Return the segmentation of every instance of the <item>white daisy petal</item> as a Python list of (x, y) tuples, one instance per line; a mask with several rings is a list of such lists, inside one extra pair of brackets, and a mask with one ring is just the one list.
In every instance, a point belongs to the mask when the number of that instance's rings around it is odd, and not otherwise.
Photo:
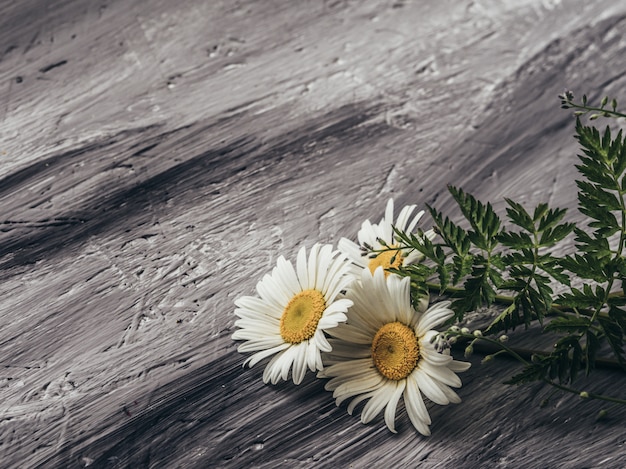
[(371, 398), (374, 394), (374, 392), (367, 392), (369, 393), (361, 394), (362, 395), (356, 397), (351, 401), (347, 407), (347, 412), (351, 415), (352, 415), (354, 410), (359, 403), (363, 401)]
[(358, 233), (358, 240), (360, 245), (368, 244), (371, 246), (375, 246), (379, 244), (377, 240), (379, 234), (377, 230), (379, 228), (375, 225), (372, 225), (369, 220), (365, 220), (362, 224), (361, 228)]
[(275, 280), (269, 275), (265, 275), (263, 279), (257, 285), (257, 290), (262, 300), (266, 302), (274, 309), (282, 311), (289, 300), (283, 291), (277, 288)]
[(416, 207), (415, 205), (410, 205), (402, 208), (395, 222), (391, 221), (399, 230), (405, 231), (411, 214)]
[[(332, 350), (324, 332), (327, 328), (335, 328), (347, 319), (346, 312), (352, 305), (352, 300), (336, 297), (353, 279), (347, 274), (352, 267), (349, 261), (330, 246), (317, 244), (312, 247), (308, 257), (304, 247), (298, 251), (295, 269), (292, 263), (280, 256), (271, 274), (267, 274), (256, 284), (259, 297), (245, 296), (237, 299), (235, 313), (238, 318), (235, 322), (237, 329), (232, 335), (233, 340), (245, 340), (238, 348), (241, 353), (256, 352), (244, 362), (251, 366), (273, 355), (267, 364), (263, 374), (263, 381), (275, 384), (280, 380), (288, 380), (290, 373), (294, 383), (302, 383), (307, 367), (312, 371), (324, 369), (320, 351), (328, 352)], [(320, 289), (322, 285), (331, 293), (327, 297)]]
[(333, 261), (334, 252), (331, 245), (325, 245), (320, 248), (318, 256), (318, 262), (314, 265), (315, 269), (315, 276), (316, 280), (315, 283), (314, 288), (319, 291), (324, 292), (324, 288), (326, 280), (326, 278), (329, 273), (330, 267)]
[(274, 308), (271, 305), (259, 298), (249, 296), (245, 296), (236, 300), (234, 304), (240, 308), (235, 310), (235, 314), (239, 316), (239, 312), (247, 312), (253, 315), (265, 315), (273, 318), (280, 319), (282, 313), (282, 309)]
[(246, 319), (248, 318), (235, 321), (235, 326), (242, 328), (245, 328), (261, 336), (266, 335), (272, 335), (276, 334), (277, 330), (276, 324), (273, 324), (262, 320)]
[(466, 371), (471, 367), (471, 363), (453, 360), (447, 364), (448, 369), (449, 369), (454, 372), (462, 372)]
[(348, 398), (368, 392), (376, 391), (386, 384), (385, 380), (379, 375), (378, 375), (373, 372), (369, 374), (365, 374), (347, 382), (341, 382), (333, 392), (333, 396), (336, 400), (336, 404), (339, 405)]
[(446, 405), (450, 402), (447, 396), (432, 378), (426, 374), (417, 372), (413, 374), (420, 390), (426, 397), (435, 403), (441, 405)]
[(429, 436), (431, 433), (429, 427), (431, 421), (420, 393), (416, 386), (411, 384), (414, 381), (408, 378), (407, 385), (404, 395), (404, 401), (408, 416), (415, 429), (424, 436)]
[(453, 387), (461, 387), (462, 384), (460, 378), (452, 371), (448, 367), (444, 366), (435, 366), (428, 362), (424, 360), (418, 363), (418, 368), (428, 374), (434, 380)]
[(449, 402), (452, 403), (457, 404), (461, 402), (461, 399), (456, 392), (454, 392), (451, 388), (444, 384), (436, 380), (432, 380), (440, 389), (445, 395)]
[(384, 416), (385, 422), (390, 431), (397, 433), (395, 429), (395, 417), (397, 405), (399, 400), (402, 395), (406, 385), (406, 380), (402, 380), (394, 382), (396, 387), (391, 396), (387, 405), (385, 409)]
[(391, 300), (396, 303), (392, 306), (396, 309), (396, 316), (397, 320), (405, 324), (409, 325), (414, 314), (414, 312), (411, 306), (410, 297), (410, 277), (401, 278), (395, 275), (388, 278), (388, 284)]
[(454, 315), (454, 312), (449, 307), (451, 302), (445, 301), (443, 302), (437, 303), (429, 308), (421, 317), (417, 325), (417, 331), (419, 335), (423, 335), (441, 324)]
[(338, 245), (338, 249), (348, 257), (356, 266), (363, 267), (367, 267), (367, 258), (361, 255), (362, 253), (359, 245), (350, 240), (346, 238), (340, 238)]
[(335, 339), (329, 339), (329, 342), (332, 348), (332, 355), (337, 356), (343, 358), (367, 358), (371, 356), (371, 346), (367, 345), (348, 343)]
[(293, 362), (293, 382), (297, 385), (301, 383), (304, 378), (307, 367), (307, 353), (308, 343), (299, 343), (301, 344), (296, 344), (291, 347), (295, 352), (295, 356)]
[(350, 267), (345, 258), (342, 256), (337, 258), (336, 258), (330, 266), (322, 291), (327, 302), (328, 303), (333, 302), (338, 294), (343, 290), (345, 290), (353, 280)]
[(287, 261), (283, 256), (280, 256), (277, 261), (277, 265), (278, 267), (277, 272), (280, 279), (284, 286), (288, 291), (291, 297), (297, 293), (301, 290), (296, 273), (291, 262)]
[[(408, 233), (412, 233), (414, 230), (417, 224), (424, 214), (425, 212), (421, 209), (414, 217), (410, 224), (403, 230), (407, 232)], [(434, 235), (434, 230), (429, 230), (432, 231)]]
[(427, 426), (431, 424), (431, 419), (424, 402), (416, 380), (414, 376), (410, 375), (407, 379), (407, 386), (405, 390), (404, 397), (405, 406), (407, 410), (414, 414), (415, 418), (420, 420)]
[[(384, 419), (390, 431), (395, 432), (395, 418), (398, 405), (402, 397), (410, 420), (416, 430), (424, 435), (429, 435), (431, 421), (422, 394), (434, 403), (442, 405), (459, 402), (460, 398), (450, 387), (460, 387), (461, 381), (455, 372), (466, 370), (470, 364), (454, 361), (448, 350), (440, 354), (429, 340), (439, 333), (435, 329), (453, 315), (449, 302), (438, 303), (428, 308), (428, 298), (419, 301), (415, 312), (411, 303), (410, 279), (397, 276), (384, 270), (383, 266), (391, 262), (392, 256), (376, 259), (375, 264), (360, 256), (360, 246), (344, 238), (340, 242), (340, 248), (355, 266), (362, 266), (358, 279), (345, 286), (345, 297), (354, 303), (345, 313), (346, 322), (325, 330), (332, 338), (327, 341), (332, 351), (323, 355), (325, 369), (317, 374), (321, 378), (330, 378), (325, 388), (332, 392), (337, 404), (350, 399), (347, 410), (351, 414), (359, 403), (367, 401), (361, 413), (362, 423), (370, 422), (385, 408)], [(414, 213), (416, 206), (405, 206), (394, 220), (394, 200), (388, 200), (385, 215), (377, 225), (367, 220), (363, 222), (357, 236), (360, 244), (368, 243), (377, 249), (383, 245), (376, 240), (381, 239), (388, 245), (394, 245), (392, 225), (408, 233), (413, 231), (424, 212)], [(401, 262), (417, 261), (423, 257), (419, 252), (414, 255), (407, 252)], [(321, 323), (330, 327), (336, 319), (329, 314)], [(379, 266), (372, 275), (369, 264)], [(432, 230), (424, 234), (431, 240)]]
[(282, 339), (279, 335), (278, 337), (270, 337), (258, 339), (250, 339), (246, 342), (240, 345), (237, 350), (241, 353), (244, 353), (269, 349), (276, 347), (286, 348), (287, 344), (284, 344)]
[(264, 370), (262, 379), (265, 384), (272, 382), (277, 381), (280, 374), (280, 368), (276, 366), (276, 363), (281, 354), (283, 354), (284, 350), (278, 354), (272, 357), (272, 358), (267, 364)]
[(309, 282), (307, 264), (306, 251), (303, 246), (299, 251), (297, 255), (296, 268), (298, 279), (302, 290), (306, 290), (311, 288)]
[(325, 369), (325, 374), (328, 376), (340, 376), (349, 375), (353, 373), (357, 374), (365, 372), (372, 368), (373, 364), (371, 358), (369, 357), (365, 359), (356, 359), (352, 360), (344, 361), (335, 365), (330, 366)]
[(311, 247), (309, 254), (309, 259), (307, 267), (308, 269), (308, 278), (309, 288), (315, 288), (317, 275), (317, 270), (318, 256), (320, 245), (316, 243)]
[(244, 362), (244, 366), (247, 365), (251, 368), (253, 366), (261, 360), (267, 357), (280, 352), (285, 349), (290, 345), (286, 344), (281, 344), (276, 346), (275, 346), (254, 354), (250, 357)]
[(361, 413), (361, 421), (365, 424), (370, 422), (379, 414), (389, 401), (395, 389), (395, 386), (392, 381), (387, 381), (379, 389), (375, 391), (373, 396), (366, 404)]
[(319, 351), (324, 352), (330, 352), (332, 349), (322, 330), (318, 329), (315, 333), (312, 341), (314, 341), (315, 345)]
[(318, 327), (324, 330), (331, 329), (337, 327), (339, 323), (343, 323), (347, 320), (347, 316), (343, 313), (335, 313), (324, 317), (318, 322)]
[(317, 369), (321, 369), (321, 367), (318, 367), (318, 364), (321, 360), (320, 352), (317, 348), (314, 343), (309, 343), (309, 346), (307, 348), (307, 357), (306, 357), (308, 368), (312, 371), (316, 371)]
[(425, 341), (420, 341), (420, 354), (422, 359), (436, 366), (446, 366), (453, 361), (451, 356), (440, 353), (431, 348), (432, 346), (429, 342)]
[(391, 243), (393, 236), (392, 225), (394, 222), (394, 203), (393, 199), (389, 199), (385, 210), (385, 214), (378, 226), (382, 229), (382, 238), (387, 241)]

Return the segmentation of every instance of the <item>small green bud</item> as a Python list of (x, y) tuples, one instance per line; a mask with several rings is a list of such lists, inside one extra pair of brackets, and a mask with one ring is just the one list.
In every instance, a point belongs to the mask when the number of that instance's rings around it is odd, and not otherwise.
[(509, 339), (507, 335), (501, 335), (498, 340), (502, 343), (504, 343), (508, 341)]
[(591, 120), (595, 120), (599, 117), (601, 116), (598, 114), (592, 114), (589, 119)]
[(468, 335), (470, 334), (470, 330), (466, 327), (462, 327), (464, 328), (461, 328), (461, 333), (464, 334)]
[(617, 107), (617, 103), (616, 99), (612, 99), (611, 104), (611, 108), (612, 106), (613, 111), (615, 111)]
[(449, 331), (453, 333), (457, 333), (460, 332), (460, 328), (457, 326), (451, 326), (449, 329)]
[(583, 399), (588, 399), (590, 397), (588, 392), (584, 391), (580, 392), (579, 396)]
[(608, 411), (605, 409), (603, 409), (599, 411), (597, 416), (597, 420), (604, 420), (608, 415)]
[(583, 115), (584, 113), (584, 111), (576, 111), (575, 113), (574, 111), (574, 116), (578, 117), (579, 116)]
[(493, 361), (494, 357), (493, 355), (487, 355), (481, 360), (481, 364), (486, 364), (492, 361)]
[(457, 341), (457, 337), (455, 336), (453, 336), (448, 339), (448, 343), (451, 345), (456, 343)]
[(465, 350), (464, 355), (464, 356), (466, 359), (470, 357), (473, 353), (473, 347), (472, 345), (468, 345)]
[(606, 96), (602, 99), (601, 103), (601, 107), (604, 107), (608, 102), (608, 96)]
[(479, 338), (483, 336), (482, 331), (478, 330), (477, 330), (473, 331), (474, 338), (475, 337)]

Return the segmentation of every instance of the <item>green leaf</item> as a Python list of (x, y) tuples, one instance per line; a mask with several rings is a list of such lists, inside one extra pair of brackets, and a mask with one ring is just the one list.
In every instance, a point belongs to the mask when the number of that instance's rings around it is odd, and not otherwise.
[(528, 234), (523, 232), (518, 233), (514, 232), (503, 231), (497, 236), (497, 240), (502, 244), (512, 249), (520, 250), (524, 248), (532, 248), (534, 244), (532, 240)]
[(570, 317), (557, 317), (544, 327), (544, 332), (548, 332), (552, 331), (569, 333), (576, 332), (585, 332), (591, 325), (589, 318), (572, 316)]
[(598, 316), (598, 321), (605, 335), (606, 339), (615, 355), (623, 370), (626, 371), (626, 353), (624, 349), (624, 336), (626, 332), (622, 327), (616, 317), (622, 317), (624, 312), (614, 307), (612, 316), (609, 312), (609, 318)]
[[(506, 198), (505, 197), (505, 201), (509, 204), (509, 208), (505, 209), (510, 220), (516, 225), (520, 227), (529, 232), (533, 232), (534, 228), (533, 220), (523, 206), (517, 203), (510, 199)], [(536, 215), (539, 205), (535, 212)]]
[(558, 225), (553, 228), (547, 227), (545, 229), (542, 233), (539, 242), (539, 246), (546, 247), (552, 246), (562, 240), (574, 230), (576, 224), (570, 223), (566, 223), (564, 224)]
[(595, 366), (595, 362), (596, 356), (601, 344), (600, 340), (592, 330), (586, 330), (586, 343), (584, 352), (585, 370), (587, 376)]
[[(535, 218), (534, 221), (539, 221), (538, 231), (541, 232), (556, 225), (559, 221), (560, 222), (565, 215), (567, 211), (566, 209), (552, 209), (548, 210), (542, 210), (540, 218)], [(547, 204), (543, 204), (547, 208)]]
[(523, 370), (506, 381), (504, 381), (504, 384), (513, 385), (518, 385), (530, 383), (542, 380), (546, 373), (546, 366), (543, 362), (541, 363), (534, 363), (524, 367)]
[(501, 222), (490, 203), (483, 204), (472, 196), (453, 186), (449, 185), (448, 189), (459, 206), (463, 214), (473, 228), (468, 234), (472, 243), (478, 247), (487, 251), (491, 251), (497, 244), (496, 235), (498, 234)]

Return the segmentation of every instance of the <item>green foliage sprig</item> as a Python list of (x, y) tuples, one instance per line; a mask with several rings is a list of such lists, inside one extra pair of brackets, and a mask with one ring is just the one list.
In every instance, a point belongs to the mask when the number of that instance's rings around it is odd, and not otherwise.
[[(455, 320), (461, 322), (468, 312), (502, 302), (506, 306), (484, 330), (473, 333), (453, 326), (439, 338), (444, 341), (471, 340), (466, 350), (471, 352), (477, 342), (487, 342), (520, 361), (523, 368), (506, 382), (512, 384), (542, 381), (564, 391), (579, 393), (584, 398), (602, 399), (625, 405), (626, 400), (580, 391), (570, 387), (582, 371), (588, 376), (597, 364), (599, 351), (608, 345), (615, 366), (626, 372), (626, 189), (626, 143), (621, 130), (614, 136), (608, 126), (602, 131), (582, 123), (581, 116), (588, 115), (589, 119), (626, 117), (624, 113), (618, 111), (616, 99), (603, 98), (599, 106), (590, 106), (585, 95), (578, 104), (569, 90), (560, 97), (562, 108), (575, 110), (576, 121), (575, 132), (583, 154), (578, 155), (578, 210), (588, 219), (580, 226), (565, 220), (566, 210), (540, 203), (532, 211), (507, 198), (506, 225), (489, 203), (484, 203), (457, 187), (448, 187), (464, 218), (459, 224), (427, 204), (438, 237), (431, 241), (421, 230), (414, 234), (395, 229), (396, 244), (374, 252), (368, 245), (364, 250), (373, 254), (387, 250), (417, 250), (424, 256), (424, 262), (389, 270), (412, 279), (414, 302), (426, 295), (429, 287), (454, 296)], [(495, 336), (523, 325), (526, 329), (534, 323), (539, 324), (543, 331), (557, 336), (553, 350), (534, 352), (528, 360)], [(573, 233), (576, 252), (563, 256), (555, 256), (552, 249)]]

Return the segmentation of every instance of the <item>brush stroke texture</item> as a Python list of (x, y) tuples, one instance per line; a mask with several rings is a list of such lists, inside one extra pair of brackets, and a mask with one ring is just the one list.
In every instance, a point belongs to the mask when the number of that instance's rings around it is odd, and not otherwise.
[[(573, 167), (576, 152), (571, 115), (559, 109), (557, 95), (567, 86), (596, 100), (605, 93), (619, 97), (626, 87), (626, 4), (607, 0), (428, 1), (214, 2), (28, 0), (0, 3), (0, 449), (3, 467), (348, 467), (383, 466), (531, 468), (626, 467), (624, 410), (613, 411), (605, 422), (594, 421), (602, 405), (556, 394), (543, 409), (538, 408), (551, 391), (538, 387), (510, 388), (500, 383), (511, 373), (511, 361), (497, 361), (487, 368), (473, 357), (474, 367), (463, 375), (462, 405), (431, 408), (433, 437), (421, 438), (400, 412), (397, 435), (390, 435), (380, 419), (366, 426), (335, 405), (321, 382), (309, 376), (301, 386), (261, 384), (262, 365), (245, 371), (232, 339), (234, 298), (253, 293), (256, 280), (271, 268), (280, 254), (291, 258), (300, 246), (354, 236), (364, 218), (378, 219), (391, 195), (399, 203), (431, 203), (453, 216), (457, 213), (444, 185), (452, 182), (503, 210), (502, 197), (513, 197), (529, 205), (543, 201), (570, 209), (570, 219), (577, 220)], [(616, 395), (626, 384), (626, 377), (613, 370), (603, 370), (584, 386)], [(550, 346), (547, 338), (538, 335), (519, 344), (531, 347)]]

